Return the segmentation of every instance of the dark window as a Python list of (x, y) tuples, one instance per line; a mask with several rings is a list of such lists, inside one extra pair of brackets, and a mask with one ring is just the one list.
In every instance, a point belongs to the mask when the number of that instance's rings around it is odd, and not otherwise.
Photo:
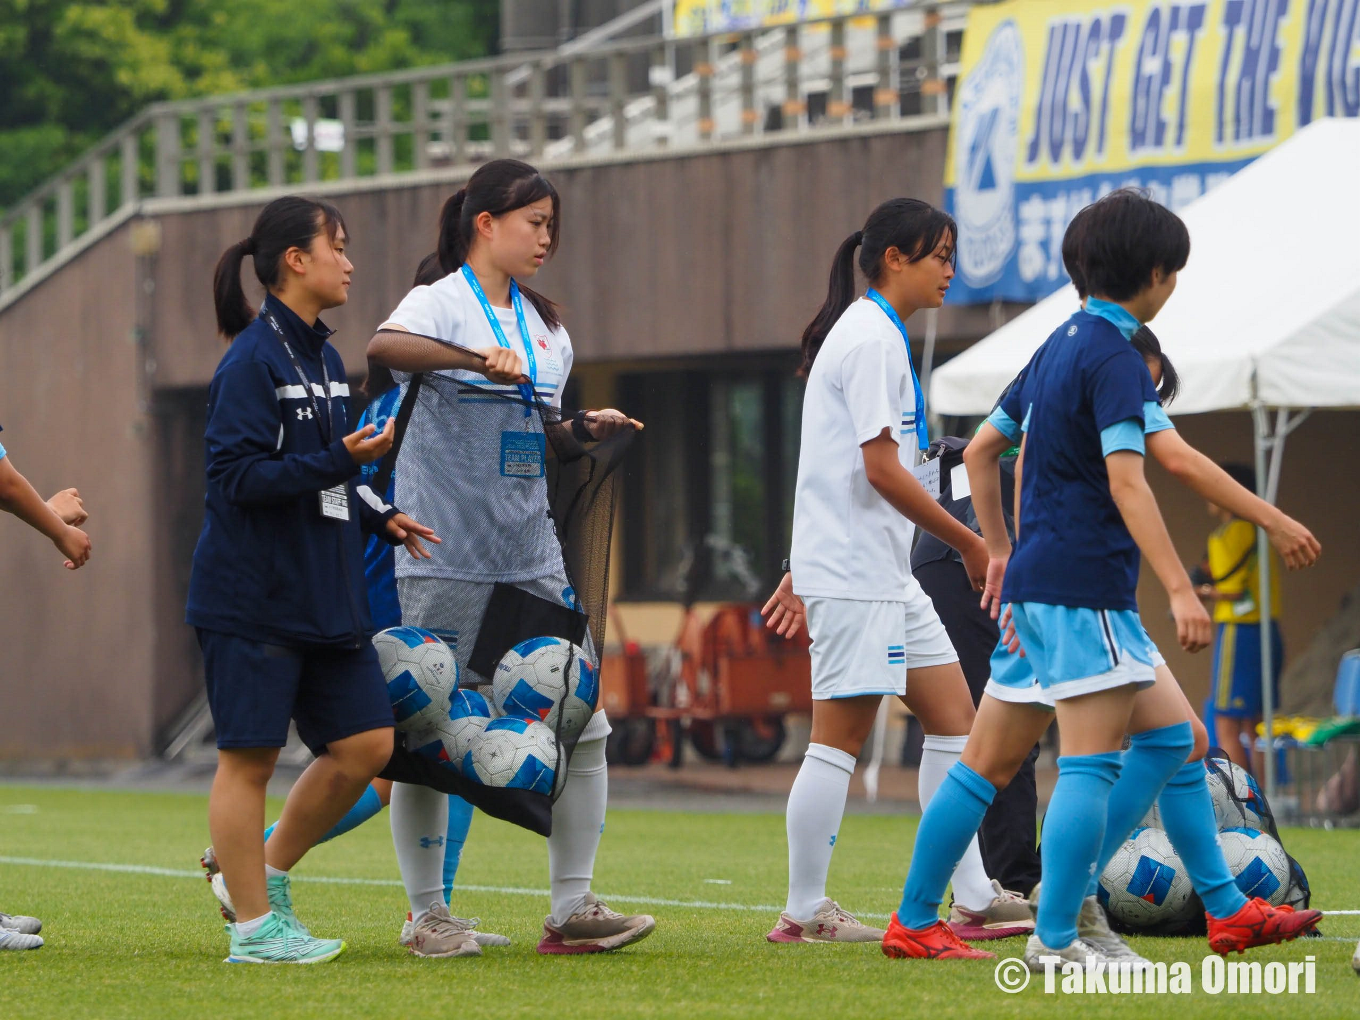
[(791, 376), (782, 358), (778, 369), (752, 369), (715, 372), (659, 372), (620, 376), (620, 407), (646, 407), (647, 432), (625, 466), (622, 506), (623, 578), (621, 597), (635, 599), (751, 600), (762, 597), (778, 580), (780, 562), (788, 555), (801, 416), (802, 383)]

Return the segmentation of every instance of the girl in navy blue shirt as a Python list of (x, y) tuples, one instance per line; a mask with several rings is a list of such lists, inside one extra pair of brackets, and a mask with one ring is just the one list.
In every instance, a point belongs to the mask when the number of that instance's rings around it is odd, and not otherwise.
[[(392, 445), (392, 428), (349, 431), (346, 371), (319, 313), (346, 302), (353, 267), (345, 253), (347, 234), (339, 211), (325, 203), (287, 196), (265, 207), (247, 238), (230, 247), (219, 260), (214, 283), (218, 329), (232, 341), (210, 383), (206, 446), (207, 488), (204, 525), (194, 556), (186, 620), (197, 629), (220, 755), (208, 817), (214, 845), (204, 861), (232, 891), (231, 962), (321, 962), (341, 953), (343, 941), (313, 938), (292, 911), (287, 872), (350, 807), (389, 758), (393, 747), (392, 712), (375, 651), (364, 583), (362, 529), (421, 556), (434, 535), (355, 482), (363, 465), (380, 459)], [(268, 844), (262, 839), (266, 786), (292, 719), (316, 759), (295, 784)], [(257, 315), (241, 291), (240, 266), (247, 255), (268, 295)]]

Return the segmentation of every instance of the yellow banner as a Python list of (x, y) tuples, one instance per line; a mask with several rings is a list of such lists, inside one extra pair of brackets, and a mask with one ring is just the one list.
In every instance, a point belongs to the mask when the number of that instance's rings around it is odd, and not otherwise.
[(838, 15), (868, 14), (910, 6), (915, 0), (674, 0), (672, 34), (678, 38), (763, 27), (771, 27), (806, 19), (813, 19)]
[(1037, 299), (1066, 281), (1056, 254), (1062, 231), (1077, 209), (1117, 186), (1136, 184), (1176, 209), (1318, 117), (1360, 115), (1360, 0), (1208, 0), (1174, 3), (1139, 0), (1099, 3), (1088, 0), (1012, 0), (971, 9), (964, 38), (946, 166), (946, 201), (960, 223), (960, 278), (951, 290), (951, 300)]

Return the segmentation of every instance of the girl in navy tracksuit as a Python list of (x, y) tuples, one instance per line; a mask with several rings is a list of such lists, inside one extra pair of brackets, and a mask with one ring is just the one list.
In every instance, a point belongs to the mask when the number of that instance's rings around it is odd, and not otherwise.
[[(186, 620), (198, 630), (220, 758), (210, 800), (211, 872), (230, 888), (236, 923), (230, 926), (232, 962), (318, 962), (339, 955), (343, 942), (312, 938), (291, 909), (287, 872), (349, 808), (387, 761), (393, 748), (392, 712), (374, 647), (364, 579), (362, 530), (421, 555), (434, 535), (357, 483), (361, 466), (379, 460), (392, 445), (392, 427), (349, 432), (346, 368), (317, 315), (346, 301), (352, 267), (345, 255), (346, 231), (338, 210), (326, 203), (286, 196), (262, 210), (249, 237), (228, 248), (218, 263), (214, 283), (218, 329), (233, 341), (211, 380), (206, 436), (207, 494), (203, 529), (194, 556)], [(294, 786), (267, 847), (263, 839), (265, 790), (292, 719), (316, 759)], [(267, 295), (258, 315), (245, 299), (240, 280), (240, 264), (248, 254)]]

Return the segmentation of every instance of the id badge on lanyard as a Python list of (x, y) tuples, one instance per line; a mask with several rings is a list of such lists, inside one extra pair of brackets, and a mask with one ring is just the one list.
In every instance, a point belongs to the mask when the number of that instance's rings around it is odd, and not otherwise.
[[(546, 460), (546, 436), (532, 429), (532, 417), (536, 397), (537, 363), (523, 308), (522, 296), (513, 278), (510, 283), (510, 294), (525, 354), (530, 383), (518, 386), (525, 402), (523, 431), (505, 430), (501, 434), (500, 473), (502, 477), (531, 479), (544, 477)], [(465, 263), (461, 271), (479, 302), (490, 327), (499, 345), (506, 349), (513, 349), (498, 318), (470, 266)]]
[(898, 313), (876, 289), (870, 287), (866, 296), (880, 307), (893, 323), (901, 335), (907, 350), (907, 357), (912, 380), (914, 395), (914, 412), (909, 418), (904, 412), (902, 425), (904, 430), (911, 427), (915, 431), (918, 450), (925, 451), (929, 448), (928, 429), (925, 417), (925, 403), (921, 386), (912, 362), (908, 335), (904, 323)]
[[(331, 384), (323, 350), (322, 359), (324, 395), (326, 414), (324, 421), (311, 382), (289, 343), (283, 330), (271, 312), (265, 311), (263, 314), (281, 342), (309, 400), (324, 445), (329, 446), (334, 430), (333, 407), (331, 397)], [(350, 519), (350, 514), (347, 483), (343, 482), (335, 486), (318, 492), (319, 511), (322, 518), (346, 522)]]

